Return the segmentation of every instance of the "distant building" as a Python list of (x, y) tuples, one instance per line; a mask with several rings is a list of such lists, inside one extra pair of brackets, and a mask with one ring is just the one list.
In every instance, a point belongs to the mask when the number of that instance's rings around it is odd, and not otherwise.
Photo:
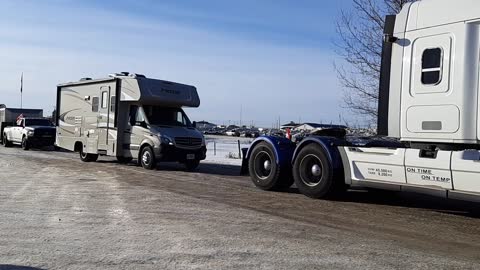
[(236, 125), (230, 125), (225, 129), (230, 130), (239, 129), (240, 127)]
[(290, 123), (282, 125), (281, 128), (281, 130), (286, 130), (288, 128), (292, 130), (301, 124), (296, 123), (292, 121)]
[(295, 131), (312, 131), (318, 129), (337, 128), (347, 128), (344, 126), (340, 125), (326, 124), (308, 123), (304, 123), (299, 125), (294, 128)]
[(200, 121), (196, 123), (198, 129), (203, 130), (209, 130), (214, 128), (218, 126), (217, 125), (206, 121)]

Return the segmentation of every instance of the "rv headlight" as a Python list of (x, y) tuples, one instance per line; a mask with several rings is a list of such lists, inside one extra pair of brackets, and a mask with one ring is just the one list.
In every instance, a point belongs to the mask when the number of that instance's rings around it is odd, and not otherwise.
[(173, 139), (170, 137), (165, 135), (161, 135), (160, 138), (162, 143), (164, 144), (173, 145)]
[(34, 135), (34, 131), (30, 130), (28, 131), (27, 132), (28, 137), (29, 136), (33, 136)]

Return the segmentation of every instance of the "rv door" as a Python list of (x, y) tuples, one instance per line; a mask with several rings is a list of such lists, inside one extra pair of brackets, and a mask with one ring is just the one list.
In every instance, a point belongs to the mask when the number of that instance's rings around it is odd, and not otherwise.
[(108, 150), (108, 133), (110, 124), (113, 124), (110, 118), (110, 112), (109, 107), (111, 92), (111, 86), (102, 86), (100, 89), (100, 104), (99, 108), (97, 125), (98, 139), (98, 150)]

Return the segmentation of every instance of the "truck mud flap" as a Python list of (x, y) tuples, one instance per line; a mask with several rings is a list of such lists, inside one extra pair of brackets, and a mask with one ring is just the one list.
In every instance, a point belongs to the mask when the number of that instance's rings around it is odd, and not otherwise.
[(246, 157), (248, 149), (249, 148), (243, 148), (241, 149), (242, 155), (242, 163), (241, 168), (240, 175), (247, 175), (249, 174), (248, 163), (248, 159)]

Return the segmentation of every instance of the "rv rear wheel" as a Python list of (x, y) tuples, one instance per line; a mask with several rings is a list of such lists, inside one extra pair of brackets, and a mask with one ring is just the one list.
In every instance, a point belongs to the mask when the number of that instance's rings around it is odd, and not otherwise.
[(189, 160), (184, 163), (186, 167), (186, 168), (188, 171), (192, 171), (198, 168), (198, 167), (200, 163), (200, 161), (198, 160)]
[(29, 150), (30, 146), (29, 145), (28, 139), (25, 137), (23, 137), (22, 140), (21, 146), (23, 150)]
[(269, 143), (261, 142), (255, 146), (249, 159), (249, 172), (252, 182), (259, 188), (265, 190), (281, 190), (290, 187), (293, 183), (292, 177), (289, 169), (281, 167), (277, 163), (276, 156), (273, 148)]
[(98, 154), (89, 154), (82, 151), (84, 150), (81, 150), (80, 153), (80, 159), (84, 162), (95, 162), (98, 158)]
[(334, 172), (333, 167), (322, 147), (316, 144), (311, 144), (304, 147), (300, 152), (295, 160), (293, 168), (293, 172), (295, 183), (300, 192), (305, 195), (312, 198), (326, 198), (340, 193), (340, 191), (344, 190), (344, 186), (342, 183), (335, 181)]
[(150, 146), (147, 146), (143, 147), (140, 155), (139, 162), (143, 168), (150, 170), (152, 170), (156, 168), (156, 159), (153, 151), (151, 147)]
[(6, 134), (4, 134), (3, 137), (3, 143), (4, 147), (10, 147), (11, 145), (11, 143), (8, 139)]

